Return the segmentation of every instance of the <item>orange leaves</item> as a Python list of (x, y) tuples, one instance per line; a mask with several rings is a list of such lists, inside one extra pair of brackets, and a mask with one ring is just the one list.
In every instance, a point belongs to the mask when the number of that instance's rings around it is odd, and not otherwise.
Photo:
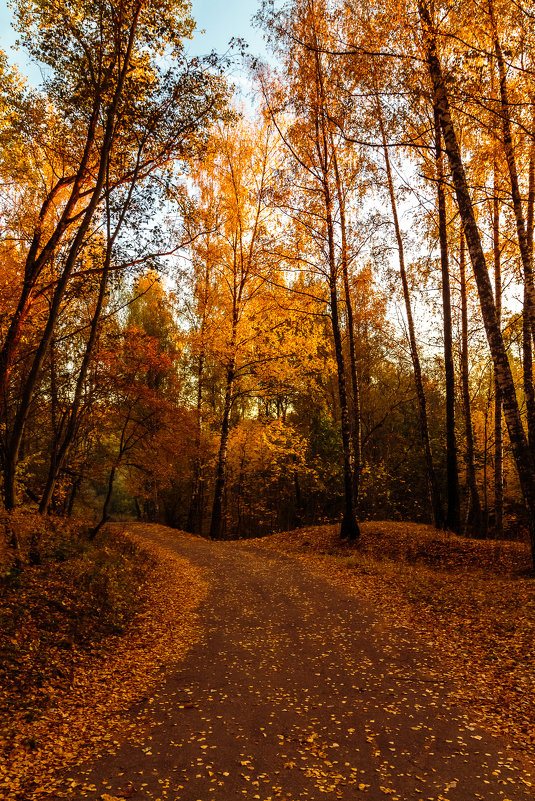
[(267, 419), (263, 420), (244, 420), (234, 429), (230, 438), (229, 449), (229, 461), (231, 468), (245, 458), (249, 471), (267, 471), (274, 474), (283, 469), (288, 460), (302, 468), (304, 466), (305, 452), (307, 444), (291, 424), (287, 423), (280, 419)]
[[(362, 522), (362, 539), (356, 549), (339, 542), (338, 526), (315, 526), (280, 533), (253, 542), (254, 546), (296, 553), (321, 574), (355, 595), (370, 601), (382, 611), (393, 625), (413, 628), (421, 632), (440, 657), (441, 666), (455, 682), (454, 696), (494, 733), (507, 735), (530, 754), (535, 752), (534, 704), (535, 690), (533, 668), (534, 653), (535, 601), (531, 579), (522, 577), (521, 570), (530, 566), (529, 548), (524, 544), (475, 540), (439, 533), (428, 525), (387, 521)], [(481, 735), (471, 734), (472, 739), (479, 739)]]
[(153, 380), (169, 371), (172, 364), (171, 356), (161, 350), (160, 344), (157, 338), (150, 335), (144, 330), (133, 325), (128, 325), (124, 331), (110, 339), (108, 348), (100, 350), (99, 357), (101, 363), (106, 369), (109, 379), (124, 384), (125, 388), (131, 388), (134, 383), (141, 384), (145, 382), (148, 376), (152, 376)]
[[(117, 746), (115, 740), (126, 733), (135, 734), (135, 725), (125, 719), (124, 712), (145, 695), (158, 676), (162, 664), (174, 661), (186, 652), (197, 636), (194, 610), (206, 591), (206, 586), (198, 571), (185, 560), (169, 553), (163, 545), (143, 545), (144, 561), (153, 565), (142, 591), (140, 605), (134, 618), (129, 621), (123, 634), (106, 634), (86, 648), (50, 647), (51, 634), (45, 630), (48, 618), (42, 619), (34, 632), (37, 636), (33, 659), (40, 655), (49, 672), (41, 688), (24, 685), (24, 704), (11, 696), (9, 726), (3, 727), (8, 739), (0, 738), (3, 762), (0, 772), (0, 799), (28, 801), (43, 797), (44, 789), (55, 798), (70, 798), (79, 786), (79, 780), (60, 778), (61, 771), (105, 749), (112, 750)], [(83, 636), (88, 610), (81, 605), (81, 592), (76, 593), (75, 577), (50, 591), (43, 579), (36, 575), (33, 596), (24, 600), (24, 604), (41, 602), (52, 603), (53, 598), (64, 598), (67, 591), (73, 591), (73, 615), (79, 617), (79, 635)], [(135, 789), (128, 785), (121, 793), (100, 797), (106, 801), (132, 797)], [(137, 551), (123, 542), (126, 553), (130, 547), (130, 560), (139, 558)], [(117, 558), (114, 549), (110, 545), (107, 559)], [(139, 575), (139, 565), (132, 561), (130, 567)], [(69, 560), (58, 565), (62, 571), (69, 566)], [(109, 587), (113, 591), (113, 575), (109, 575)], [(33, 695), (35, 709), (27, 707)], [(122, 541), (122, 535), (116, 530), (113, 536)], [(96, 554), (105, 567), (106, 557)], [(152, 527), (157, 541), (159, 527)], [(89, 557), (85, 559), (85, 567), (91, 566)], [(54, 676), (54, 664), (60, 672)], [(47, 570), (54, 572), (53, 563)]]

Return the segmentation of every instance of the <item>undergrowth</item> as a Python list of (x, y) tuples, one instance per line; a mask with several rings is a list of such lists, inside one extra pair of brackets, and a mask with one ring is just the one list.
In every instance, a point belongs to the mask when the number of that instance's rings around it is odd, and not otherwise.
[[(135, 546), (117, 533), (102, 532), (94, 542), (90, 542), (87, 528), (83, 523), (41, 518), (36, 515), (18, 515), (17, 519), (9, 518), (4, 528), (8, 540), (13, 525), (17, 527), (17, 551), (5, 542), (0, 554), (0, 731), (9, 741), (9, 726), (15, 712), (22, 713), (28, 721), (38, 717), (46, 710), (52, 695), (68, 689), (75, 679), (77, 653), (99, 649), (110, 635), (120, 634), (131, 622), (143, 602), (142, 588), (150, 567), (146, 557), (140, 559)], [(32, 537), (38, 543), (37, 564), (31, 564), (29, 556)], [(40, 530), (35, 538), (35, 526)]]
[[(8, 538), (0, 541), (0, 612), (3, 616), (0, 643), (0, 801), (34, 801), (71, 799), (79, 782), (67, 778), (64, 771), (103, 753), (113, 753), (125, 737), (141, 737), (140, 722), (128, 712), (145, 698), (151, 687), (160, 679), (162, 667), (180, 660), (198, 637), (199, 625), (195, 610), (207, 591), (199, 570), (166, 548), (167, 531), (162, 543), (154, 541), (159, 527), (151, 526), (149, 540), (143, 537), (147, 526), (108, 526), (91, 544), (85, 524), (18, 514), (7, 521)], [(9, 532), (16, 525), (18, 549), (9, 546)]]

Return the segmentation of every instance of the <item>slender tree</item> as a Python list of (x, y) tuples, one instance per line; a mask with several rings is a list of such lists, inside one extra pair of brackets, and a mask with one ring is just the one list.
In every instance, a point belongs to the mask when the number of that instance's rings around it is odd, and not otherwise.
[(442, 504), (434, 464), (429, 434), (427, 406), (423, 382), (420, 358), (418, 350), (409, 289), (406, 271), (403, 239), (399, 222), (396, 199), (383, 115), (377, 89), (375, 95), (378, 122), (382, 141), (387, 181), (398, 254), (398, 260), (407, 320), (409, 342), (418, 406), (420, 430), (425, 459), (429, 498), (433, 521), (436, 528), (442, 528), (444, 524)]
[(347, 320), (347, 333), (349, 341), (349, 360), (353, 407), (352, 422), (353, 470), (353, 488), (355, 508), (358, 509), (360, 478), (362, 459), (362, 447), (360, 397), (360, 391), (357, 367), (356, 350), (356, 334), (354, 321), (353, 300), (351, 294), (349, 278), (349, 248), (347, 238), (346, 209), (346, 200), (338, 163), (337, 147), (331, 134), (331, 143), (337, 200), (340, 220), (341, 246), (341, 264)]
[(498, 318), (480, 234), (475, 215), (457, 136), (452, 119), (449, 96), (437, 49), (437, 34), (426, 0), (419, 0), (418, 9), (421, 22), (426, 61), (433, 92), (434, 102), (439, 112), (442, 131), (458, 205), (478, 291), (483, 320), (494, 365), (495, 374), (502, 393), (504, 415), (526, 506), (528, 510), (532, 553), (535, 560), (535, 466), (532, 455), (523, 427), (512, 373)]
[(442, 140), (438, 110), (434, 108), (434, 122), (438, 220), (440, 249), (443, 319), (446, 405), (446, 453), (447, 497), (446, 528), (456, 533), (460, 531), (460, 508), (457, 451), (455, 428), (455, 379), (453, 349), (451, 298), (448, 250), (445, 186), (442, 150)]
[(476, 475), (474, 436), (472, 420), (469, 374), (468, 341), (467, 285), (466, 278), (466, 263), (464, 233), (461, 229), (460, 238), (459, 262), (461, 305), (461, 352), (460, 356), (461, 368), (461, 381), (465, 427), (467, 484), (468, 488), (468, 499), (466, 513), (466, 522), (472, 534), (477, 537), (482, 537), (484, 533), (483, 526), (483, 518)]
[[(502, 414), (502, 397), (499, 383), (494, 374), (494, 513), (495, 517), (494, 524), (495, 536), (499, 539), (503, 534), (503, 507), (504, 503), (503, 488), (503, 437)], [(501, 328), (502, 306), (502, 286), (501, 263), (500, 230), (500, 203), (498, 195), (498, 183), (496, 159), (494, 159), (493, 172), (492, 233), (494, 269), (494, 280), (497, 321)]]

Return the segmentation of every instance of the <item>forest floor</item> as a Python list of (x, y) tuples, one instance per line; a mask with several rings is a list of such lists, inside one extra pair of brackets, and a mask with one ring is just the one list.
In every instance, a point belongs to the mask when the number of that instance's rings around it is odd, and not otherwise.
[[(443, 639), (427, 620), (433, 586), (441, 597), (440, 609), (458, 602), (441, 571), (417, 562), (449, 562), (440, 550), (480, 550), (479, 544), (446, 542), (422, 528), (392, 524), (365, 524), (361, 547), (340, 546), (333, 527), (312, 528), (247, 543), (214, 543), (159, 527), (135, 524), (126, 526), (136, 537), (186, 559), (211, 587), (199, 609), (204, 635), (153, 687), (150, 697), (129, 709), (127, 731), (106, 754), (63, 772), (64, 787), (32, 796), (37, 800), (49, 798), (162, 801), (227, 801), (231, 799), (315, 801), (325, 794), (342, 801), (421, 798), (430, 801), (469, 801), (473, 799), (511, 801), (533, 797), (535, 763), (527, 730), (511, 739), (512, 724), (472, 704), (472, 692), (463, 691), (464, 674), (457, 666), (464, 663), (467, 676), (477, 663), (470, 661), (483, 623), (470, 616), (482, 591), (481, 558), (474, 555), (471, 571), (450, 570), (473, 606), (449, 611), (475, 631), (455, 648), (444, 641), (456, 638), (458, 625), (449, 623)], [(533, 579), (515, 574), (519, 546), (498, 548), (483, 544), (502, 573), (493, 580), (513, 583), (521, 598), (533, 585)], [(532, 711), (526, 707), (526, 729), (533, 723)], [(522, 615), (504, 589), (513, 614)], [(401, 551), (414, 563), (402, 566)], [(419, 577), (400, 580), (413, 569)], [(373, 555), (375, 539), (381, 553)], [(417, 547), (412, 534), (424, 543)]]
[[(27, 801), (44, 796), (55, 799), (63, 768), (109, 749), (136, 726), (124, 713), (145, 697), (159, 677), (162, 667), (182, 658), (200, 633), (195, 611), (208, 587), (191, 563), (161, 546), (124, 536), (119, 530), (102, 532), (94, 544), (87, 541), (87, 525), (56, 519), (46, 526), (40, 516), (19, 514), (8, 522), (18, 528), (21, 565), (16, 565), (13, 552), (0, 539), (0, 800)], [(29, 537), (37, 525), (41, 528), (39, 546), (41, 564), (28, 565)]]
[(361, 541), (356, 544), (339, 542), (339, 526), (329, 525), (296, 529), (249, 542), (256, 547), (292, 554), (321, 576), (329, 579), (356, 597), (372, 603), (393, 626), (407, 626), (422, 636), (440, 655), (442, 670), (453, 679), (450, 697), (470, 710), (473, 717), (490, 731), (506, 736), (535, 761), (535, 581), (528, 545), (514, 542), (466, 539), (439, 532), (425, 524), (369, 521), (363, 523)]
[(2, 615), (2, 676), (0, 798), (11, 801), (78, 800), (201, 801), (232, 799), (314, 801), (326, 794), (337, 799), (458, 801), (531, 798), (535, 784), (534, 673), (535, 584), (526, 547), (518, 544), (479, 542), (441, 535), (425, 525), (365, 522), (359, 544), (340, 543), (335, 525), (306, 528), (247, 542), (213, 543), (159, 526), (136, 524), (111, 527), (93, 547), (70, 532), (43, 545), (43, 564), (19, 571), (4, 567), (0, 608)]

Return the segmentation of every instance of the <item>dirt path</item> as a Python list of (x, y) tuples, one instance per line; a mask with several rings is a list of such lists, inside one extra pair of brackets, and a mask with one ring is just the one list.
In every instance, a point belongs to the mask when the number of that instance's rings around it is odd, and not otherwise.
[[(142, 736), (134, 742), (123, 742), (114, 756), (103, 756), (82, 774), (68, 774), (91, 788), (73, 794), (73, 798), (126, 797), (167, 801), (224, 801), (241, 798), (264, 801), (332, 798), (348, 800), (418, 799), (459, 801), (533, 798), (533, 790), (503, 742), (475, 728), (461, 711), (450, 708), (445, 701), (447, 686), (437, 679), (441, 659), (405, 629), (387, 630), (371, 608), (312, 576), (297, 561), (285, 556), (172, 535), (165, 544), (206, 570), (214, 587), (200, 613), (205, 627), (203, 639), (165, 680), (143, 707), (130, 712), (143, 717)], [(159, 538), (147, 528), (142, 536)]]

